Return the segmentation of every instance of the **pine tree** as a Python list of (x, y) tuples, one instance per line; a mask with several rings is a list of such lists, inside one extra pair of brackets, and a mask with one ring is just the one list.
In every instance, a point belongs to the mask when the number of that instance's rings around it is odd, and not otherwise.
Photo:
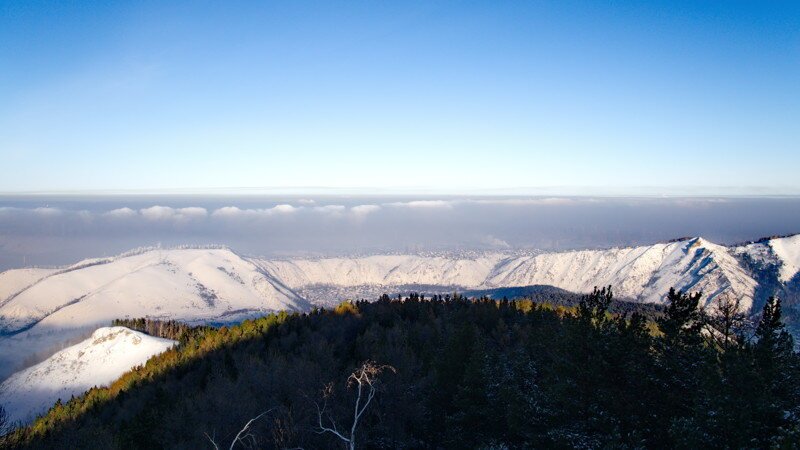
[(577, 316), (582, 321), (596, 327), (601, 327), (607, 323), (609, 319), (607, 313), (613, 300), (613, 294), (611, 286), (600, 288), (594, 287), (592, 294), (582, 296), (577, 309)]
[(782, 431), (786, 431), (790, 421), (800, 413), (800, 389), (797, 376), (797, 356), (793, 350), (793, 341), (781, 319), (781, 300), (770, 296), (763, 309), (761, 319), (756, 329), (753, 350), (757, 376), (761, 385), (757, 409), (753, 412), (754, 418), (759, 424), (759, 441), (764, 445), (776, 445), (775, 440), (780, 439)]
[(701, 331), (703, 326), (702, 315), (698, 308), (702, 293), (688, 294), (671, 288), (667, 297), (668, 305), (664, 315), (657, 320), (662, 336), (657, 340), (656, 347), (658, 359), (656, 374), (657, 382), (664, 391), (663, 400), (653, 407), (660, 409), (658, 413), (668, 425), (667, 435), (657, 436), (656, 441), (669, 442), (673, 445), (700, 445), (704, 443), (705, 435), (699, 428), (695, 414), (697, 408), (696, 395), (700, 388), (701, 375), (710, 362), (709, 357), (702, 345), (703, 341)]
[(492, 422), (498, 418), (487, 415), (489, 402), (486, 388), (489, 381), (486, 376), (487, 364), (487, 354), (482, 343), (478, 340), (473, 347), (470, 357), (465, 367), (463, 376), (453, 400), (455, 412), (449, 416), (447, 421), (450, 432), (449, 444), (459, 448), (472, 448), (479, 447), (486, 443), (493, 428)]
[(702, 315), (698, 308), (702, 293), (687, 294), (682, 291), (676, 291), (671, 287), (667, 297), (668, 305), (664, 315), (657, 322), (664, 336), (664, 340), (669, 347), (688, 346), (700, 345), (700, 330), (703, 324)]
[(793, 353), (793, 340), (781, 320), (782, 315), (781, 300), (775, 297), (770, 297), (767, 301), (762, 311), (761, 319), (756, 329), (755, 336), (757, 340), (755, 348), (758, 355), (778, 364), (785, 364), (787, 360)]

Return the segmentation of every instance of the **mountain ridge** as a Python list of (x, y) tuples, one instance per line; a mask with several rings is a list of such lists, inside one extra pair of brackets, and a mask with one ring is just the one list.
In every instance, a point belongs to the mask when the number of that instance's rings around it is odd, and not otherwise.
[(60, 269), (13, 269), (0, 274), (0, 321), (0, 380), (22, 365), (22, 361), (39, 360), (77, 338), (117, 318), (144, 317), (179, 320), (191, 323), (228, 323), (278, 310), (303, 311), (315, 306), (331, 306), (346, 298), (369, 298), (421, 286), (437, 286), (444, 290), (475, 290), (546, 285), (577, 293), (588, 292), (595, 286), (612, 285), (617, 296), (641, 303), (662, 303), (669, 288), (704, 292), (705, 305), (726, 294), (740, 298), (744, 310), (756, 311), (768, 296), (778, 294), (788, 298), (787, 309), (791, 309), (800, 285), (795, 279), (800, 266), (800, 234), (731, 247), (715, 244), (699, 236), (641, 246), (550, 252), (471, 252), (450, 256), (422, 256), (411, 254), (374, 255), (351, 258), (268, 258), (243, 256), (224, 246), (197, 246), (169, 249), (157, 247), (136, 249), (114, 257), (87, 259)]

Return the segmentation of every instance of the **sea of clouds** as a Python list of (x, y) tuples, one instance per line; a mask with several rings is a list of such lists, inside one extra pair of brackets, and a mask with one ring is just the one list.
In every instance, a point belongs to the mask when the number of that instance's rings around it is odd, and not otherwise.
[(734, 243), (770, 235), (800, 232), (800, 199), (796, 198), (516, 197), (462, 197), (426, 198), (320, 196), (313, 198), (296, 196), (282, 197), (256, 196), (32, 196), (0, 196), (0, 270), (31, 265), (64, 265), (87, 257), (110, 256), (139, 246), (226, 245), (243, 254), (267, 256), (353, 254), (392, 252), (535, 249), (552, 250), (638, 245), (685, 236), (702, 236), (719, 243)]

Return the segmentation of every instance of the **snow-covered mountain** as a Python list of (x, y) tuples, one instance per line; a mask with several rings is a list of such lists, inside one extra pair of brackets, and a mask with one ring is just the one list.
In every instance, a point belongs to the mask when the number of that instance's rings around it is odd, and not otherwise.
[(800, 234), (729, 247), (694, 238), (636, 247), (529, 254), (497, 253), (454, 255), (378, 255), (362, 257), (271, 259), (242, 257), (227, 249), (153, 249), (133, 252), (118, 257), (88, 260), (60, 270), (42, 269), (11, 270), (0, 274), (0, 380), (16, 370), (83, 338), (98, 327), (108, 325), (113, 318), (137, 317), (168, 318), (198, 323), (229, 322), (275, 310), (306, 310), (313, 304), (330, 305), (347, 298), (382, 292), (393, 293), (421, 286), (468, 290), (547, 285), (575, 292), (589, 292), (594, 286), (613, 285), (617, 296), (641, 302), (661, 303), (670, 287), (690, 291), (704, 291), (706, 303), (725, 293), (741, 298), (744, 308), (759, 308), (766, 296), (778, 293), (791, 299), (800, 289)]
[[(105, 383), (170, 345), (166, 342), (118, 328), (95, 330), (108, 325), (114, 318), (151, 317), (199, 323), (231, 322), (277, 310), (307, 310), (313, 304), (327, 306), (348, 298), (372, 298), (381, 293), (395, 293), (424, 287), (448, 291), (548, 285), (574, 292), (589, 292), (595, 286), (612, 285), (617, 296), (645, 303), (662, 303), (669, 288), (704, 292), (707, 303), (724, 294), (740, 298), (745, 309), (758, 310), (768, 296), (778, 294), (787, 301), (785, 309), (797, 336), (800, 329), (800, 235), (761, 240), (737, 246), (721, 246), (699, 237), (636, 247), (529, 254), (498, 253), (451, 255), (378, 255), (362, 257), (271, 259), (242, 257), (227, 249), (153, 249), (136, 251), (116, 257), (88, 260), (62, 269), (20, 269), (0, 273), (0, 380), (18, 369), (43, 361), (10, 377), (0, 400), (16, 418), (28, 417), (31, 411), (97, 384)], [(77, 342), (81, 342), (58, 353), (53, 353)]]
[(149, 317), (208, 323), (231, 321), (279, 310), (306, 310), (309, 306), (306, 301), (270, 278), (251, 262), (226, 249), (154, 249), (111, 258), (90, 260), (59, 270), (22, 269), (0, 273), (0, 292), (7, 294), (0, 302), (0, 379), (5, 378), (27, 360), (40, 360), (69, 343), (74, 343), (99, 327), (108, 325), (115, 318)]
[(769, 246), (773, 253), (781, 263), (780, 272), (780, 279), (784, 282), (789, 282), (795, 277), (800, 269), (800, 235), (795, 235), (790, 237), (769, 240), (765, 244)]
[(228, 250), (220, 249), (203, 250), (186, 249), (165, 251), (155, 250), (132, 256), (79, 265), (76, 269), (47, 274), (30, 285), (30, 280), (42, 274), (31, 275), (27, 269), (15, 277), (17, 271), (5, 274), (10, 287), (3, 290), (18, 291), (0, 303), (0, 332), (14, 333), (41, 323), (54, 326), (75, 325), (77, 321), (93, 320), (108, 321), (117, 317), (133, 317), (145, 315), (198, 320), (208, 320), (249, 310), (266, 311), (304, 308), (303, 301), (273, 283), (251, 263)]
[(0, 403), (8, 410), (10, 422), (22, 421), (27, 422), (48, 409), (59, 399), (65, 402), (73, 396), (80, 395), (93, 386), (104, 386), (109, 384), (133, 367), (143, 364), (152, 356), (168, 349), (177, 342), (151, 336), (122, 327), (106, 327), (96, 330), (88, 339), (58, 352), (44, 361), (14, 374), (0, 385)]
[(786, 284), (797, 281), (797, 276), (800, 269), (800, 233), (792, 236), (765, 239), (732, 248), (732, 253), (752, 264), (756, 265), (755, 271), (774, 270), (779, 282)]
[(742, 298), (745, 308), (752, 304), (756, 281), (741, 264), (731, 248), (714, 244), (700, 237), (673, 242), (637, 247), (545, 253), (531, 256), (518, 256), (498, 253), (467, 259), (405, 255), (401, 256), (374, 256), (359, 258), (253, 260), (258, 266), (297, 292), (317, 286), (332, 286), (342, 295), (351, 287), (356, 294), (361, 286), (395, 287), (421, 285), (476, 289), (538, 285), (550, 285), (574, 292), (589, 292), (594, 286), (613, 285), (618, 296), (649, 303), (661, 303), (669, 287), (706, 293), (706, 300), (710, 301), (724, 293), (729, 292)]
[(473, 290), (548, 285), (577, 293), (590, 292), (594, 286), (612, 285), (618, 297), (645, 303), (663, 303), (670, 287), (693, 292), (702, 291), (706, 306), (721, 296), (731, 296), (739, 299), (742, 308), (757, 313), (769, 296), (776, 295), (783, 299), (787, 321), (795, 335), (800, 335), (800, 234), (786, 237), (765, 238), (755, 242), (732, 246), (719, 245), (702, 238), (686, 238), (670, 242), (634, 247), (556, 252), (534, 254), (500, 253), (460, 256), (381, 255), (355, 258), (251, 259), (253, 263), (292, 290), (313, 303), (328, 306), (347, 298), (373, 298), (382, 293), (394, 293), (414, 290), (446, 292), (456, 290)]

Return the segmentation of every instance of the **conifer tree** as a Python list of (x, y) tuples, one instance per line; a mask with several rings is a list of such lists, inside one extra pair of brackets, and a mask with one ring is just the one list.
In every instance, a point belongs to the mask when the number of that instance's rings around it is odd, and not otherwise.
[(690, 294), (670, 288), (667, 298), (668, 305), (663, 317), (659, 318), (657, 322), (664, 336), (664, 340), (669, 347), (688, 346), (698, 345), (700, 341), (700, 330), (702, 326), (702, 315), (698, 308), (699, 302), (702, 296), (701, 292)]
[(663, 316), (656, 321), (662, 334), (656, 345), (657, 353), (659, 359), (656, 372), (657, 382), (666, 391), (665, 399), (652, 407), (660, 409), (659, 414), (668, 425), (667, 435), (658, 436), (656, 441), (669, 442), (676, 446), (686, 445), (693, 446), (702, 444), (703, 435), (694, 413), (697, 407), (696, 394), (699, 389), (701, 375), (708, 362), (707, 357), (702, 346), (703, 340), (701, 332), (703, 326), (702, 315), (698, 308), (702, 293), (688, 294), (671, 288), (667, 297), (668, 305)]
[(793, 340), (781, 320), (782, 312), (780, 299), (771, 296), (764, 306), (755, 334), (756, 341), (753, 347), (757, 378), (761, 385), (756, 409), (752, 412), (758, 424), (758, 434), (763, 445), (776, 445), (775, 440), (780, 439), (782, 432), (786, 431), (790, 421), (800, 415), (800, 387), (798, 377), (797, 355), (793, 352)]
[(594, 287), (593, 292), (588, 295), (584, 295), (578, 305), (578, 316), (581, 320), (597, 327), (600, 327), (608, 321), (607, 313), (613, 300), (613, 294), (611, 286), (600, 288)]
[(792, 356), (793, 340), (781, 320), (782, 314), (781, 299), (774, 297), (770, 297), (767, 301), (762, 311), (761, 318), (755, 332), (756, 343), (755, 348), (760, 357), (766, 358), (764, 362), (773, 362), (777, 364), (784, 364)]

